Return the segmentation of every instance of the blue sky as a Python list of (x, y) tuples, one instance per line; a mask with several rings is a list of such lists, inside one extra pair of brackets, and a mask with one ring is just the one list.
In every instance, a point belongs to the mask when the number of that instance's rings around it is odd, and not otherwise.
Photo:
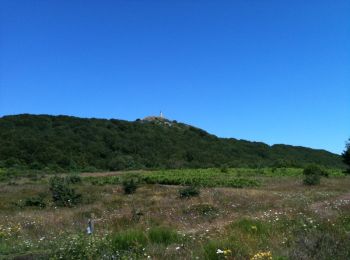
[(313, 1), (297, 0), (290, 1), (254, 0), (219, 1), (193, 0), (166, 1), (156, 0), (91, 1), (1, 0), (0, 5), (0, 115), (25, 113), (44, 114), (64, 114), (84, 117), (115, 118), (133, 120), (158, 113), (161, 109), (166, 117), (197, 126), (221, 137), (228, 137), (265, 142), (269, 144), (282, 143), (324, 149), (338, 153), (342, 152), (345, 142), (350, 136), (350, 0)]

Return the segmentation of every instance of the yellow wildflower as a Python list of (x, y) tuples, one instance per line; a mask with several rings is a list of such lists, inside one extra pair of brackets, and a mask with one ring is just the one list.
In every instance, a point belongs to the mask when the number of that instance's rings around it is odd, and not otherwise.
[(268, 252), (259, 252), (252, 257), (251, 260), (272, 260), (272, 255), (270, 251), (266, 251)]
[(224, 250), (224, 255), (228, 255), (232, 253), (233, 252), (229, 249), (225, 249), (227, 250)]

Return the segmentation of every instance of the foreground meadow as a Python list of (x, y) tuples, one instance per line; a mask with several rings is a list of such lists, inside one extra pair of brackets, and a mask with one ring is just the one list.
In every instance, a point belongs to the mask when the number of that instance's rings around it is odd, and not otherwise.
[[(330, 171), (330, 178), (322, 178), (320, 186), (305, 186), (302, 182), (302, 169), (268, 168), (264, 169), (217, 169), (195, 170), (174, 170), (143, 172), (92, 173), (75, 175), (69, 186), (80, 197), (76, 204), (58, 205), (53, 202), (50, 187), (49, 174), (40, 177), (10, 179), (0, 183), (0, 259), (350, 259), (350, 178), (336, 170)], [(135, 181), (137, 189), (126, 195), (122, 183), (126, 179)], [(94, 231), (90, 236), (86, 231), (89, 218), (93, 221)], [(184, 186), (190, 186), (200, 193), (184, 193)]]

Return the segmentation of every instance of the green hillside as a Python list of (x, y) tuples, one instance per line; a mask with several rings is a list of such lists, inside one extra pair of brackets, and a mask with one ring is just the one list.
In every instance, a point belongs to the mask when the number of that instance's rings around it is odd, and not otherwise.
[(224, 165), (228, 167), (257, 167), (274, 166), (278, 167), (295, 166), (299, 167), (311, 163), (315, 163), (333, 168), (344, 168), (340, 156), (326, 151), (286, 145), (276, 145), (270, 146), (260, 142), (252, 142), (230, 138), (219, 138), (195, 127), (156, 117), (131, 122), (121, 120), (89, 119), (66, 116), (32, 115), (23, 114), (24, 115), (6, 116), (0, 118), (0, 167), (14, 167), (26, 169), (47, 169), (59, 171), (80, 170), (78, 171), (135, 169), (152, 168), (196, 168), (219, 167)]

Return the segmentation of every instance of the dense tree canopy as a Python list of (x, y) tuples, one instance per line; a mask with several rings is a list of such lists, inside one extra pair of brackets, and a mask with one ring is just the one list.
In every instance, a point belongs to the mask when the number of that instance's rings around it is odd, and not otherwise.
[(270, 146), (264, 143), (233, 139), (219, 138), (195, 127), (165, 119), (139, 120), (132, 122), (120, 120), (87, 119), (65, 116), (33, 115), (23, 114), (25, 115), (7, 116), (0, 118), (0, 167), (18, 167), (36, 169), (67, 170), (113, 170), (151, 168), (198, 168), (215, 167), (223, 165), (234, 167), (291, 166), (303, 166), (310, 163), (315, 163), (329, 167), (345, 167), (340, 156), (326, 151), (286, 145), (276, 145)]
[(346, 145), (345, 151), (344, 151), (342, 155), (344, 163), (348, 165), (349, 169), (348, 167), (348, 171), (350, 174), (350, 139), (349, 139), (347, 144)]

